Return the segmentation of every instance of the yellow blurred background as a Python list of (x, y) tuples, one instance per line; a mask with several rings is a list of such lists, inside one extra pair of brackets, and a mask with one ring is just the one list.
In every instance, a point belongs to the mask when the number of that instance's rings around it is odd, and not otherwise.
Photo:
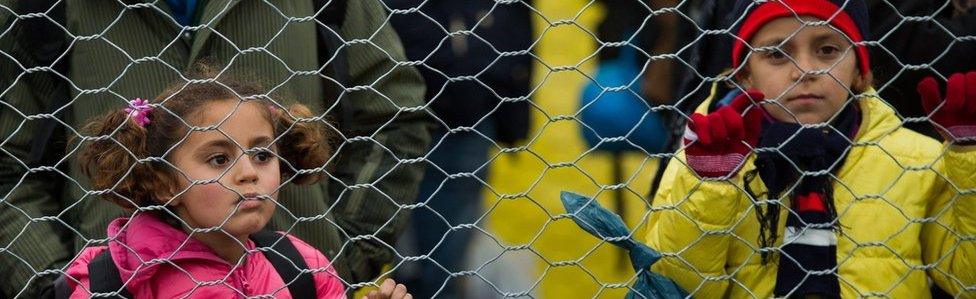
[[(545, 0), (532, 2), (534, 34), (536, 41), (533, 51), (540, 61), (535, 64), (532, 96), (532, 127), (525, 151), (500, 153), (497, 149), (490, 153), (489, 185), (484, 191), (484, 217), (475, 225), (484, 230), (469, 252), (459, 254), (471, 255), (469, 263), (478, 274), (468, 279), (465, 289), (476, 298), (502, 298), (502, 293), (515, 297), (554, 298), (623, 298), (636, 277), (625, 251), (589, 235), (568, 218), (559, 197), (560, 191), (571, 191), (596, 198), (607, 209), (616, 210), (615, 191), (606, 189), (619, 183), (626, 184), (620, 191), (623, 198), (623, 218), (639, 240), (643, 239), (649, 203), (644, 199), (659, 161), (640, 152), (622, 155), (623, 182), (614, 182), (613, 155), (591, 151), (583, 140), (580, 123), (573, 118), (578, 113), (581, 90), (595, 72), (597, 51), (595, 34), (597, 25), (605, 16), (605, 11), (599, 2), (584, 0)], [(374, 287), (358, 290), (355, 296), (359, 299)]]
[[(565, 190), (596, 197), (603, 206), (614, 210), (614, 191), (601, 189), (614, 184), (612, 170), (612, 158), (609, 154), (590, 152), (582, 138), (579, 121), (564, 117), (577, 115), (581, 90), (595, 70), (596, 52), (595, 28), (604, 16), (603, 8), (594, 1), (572, 0), (545, 0), (531, 3), (535, 9), (534, 30), (538, 42), (533, 49), (541, 61), (535, 65), (533, 84), (536, 88), (531, 98), (534, 107), (528, 151), (513, 153), (494, 153), (488, 190), (484, 193), (487, 227), (490, 233), (502, 246), (519, 247), (518, 254), (533, 256), (535, 273), (527, 273), (536, 283), (530, 293), (540, 298), (623, 298), (635, 274), (622, 250), (589, 235), (569, 219), (557, 217), (566, 213), (559, 199), (559, 193)], [(626, 188), (622, 190), (626, 214), (622, 216), (630, 228), (639, 230), (647, 214), (647, 204), (643, 197), (648, 191), (658, 161), (640, 153), (624, 155), (623, 176)], [(638, 231), (635, 236), (643, 240), (643, 231)], [(515, 250), (503, 254), (515, 254)]]

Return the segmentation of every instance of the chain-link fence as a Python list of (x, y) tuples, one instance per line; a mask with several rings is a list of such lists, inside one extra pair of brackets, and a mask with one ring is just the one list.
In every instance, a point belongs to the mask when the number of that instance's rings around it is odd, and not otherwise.
[[(538, 1), (408, 1), (404, 0), (244, 1), (10, 1), (0, 1), (0, 55), (0, 264), (10, 276), (0, 287), (5, 297), (40, 297), (67, 290), (77, 295), (184, 297), (207, 296), (363, 296), (392, 276), (418, 298), (518, 298), (663, 297), (673, 281), (682, 294), (703, 298), (819, 295), (850, 297), (976, 296), (976, 209), (972, 119), (976, 119), (976, 75), (952, 75), (976, 69), (976, 2), (959, 0), (919, 1), (718, 1), (706, 0)], [(262, 229), (284, 232), (296, 238), (263, 233)], [(917, 84), (930, 75), (935, 80), (924, 88)], [(579, 197), (559, 194), (566, 190), (588, 195)]]

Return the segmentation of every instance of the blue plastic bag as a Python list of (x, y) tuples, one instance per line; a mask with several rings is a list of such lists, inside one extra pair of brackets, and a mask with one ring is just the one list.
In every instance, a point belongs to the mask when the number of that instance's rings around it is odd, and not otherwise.
[(642, 243), (634, 240), (621, 217), (600, 206), (598, 202), (587, 197), (570, 192), (563, 191), (560, 196), (564, 206), (574, 222), (583, 229), (592, 235), (607, 241), (628, 251), (632, 265), (638, 276), (632, 288), (625, 298), (687, 298), (688, 294), (670, 279), (654, 272), (650, 271), (650, 267), (661, 258), (661, 254)]

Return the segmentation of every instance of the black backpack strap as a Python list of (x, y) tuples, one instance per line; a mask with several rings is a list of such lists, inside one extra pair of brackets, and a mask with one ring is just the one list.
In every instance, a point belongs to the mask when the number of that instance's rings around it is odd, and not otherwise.
[(293, 298), (317, 298), (317, 291), (313, 280), (312, 273), (300, 271), (308, 268), (304, 258), (293, 245), (290, 239), (284, 235), (268, 230), (263, 230), (253, 234), (249, 237), (255, 242), (258, 248), (269, 248), (272, 250), (262, 250), (263, 254), (271, 263), (279, 275), (288, 287), (289, 292)]
[(42, 296), (42, 298), (51, 298), (52, 296), (56, 299), (66, 299), (70, 298), (71, 293), (71, 289), (69, 287), (67, 280), (67, 275), (60, 275), (55, 281), (53, 285), (53, 295), (49, 296), (47, 295)]
[(90, 292), (94, 293), (115, 293), (115, 297), (120, 298), (133, 298), (132, 294), (124, 287), (120, 274), (117, 267), (112, 258), (110, 251), (106, 249), (88, 264)]

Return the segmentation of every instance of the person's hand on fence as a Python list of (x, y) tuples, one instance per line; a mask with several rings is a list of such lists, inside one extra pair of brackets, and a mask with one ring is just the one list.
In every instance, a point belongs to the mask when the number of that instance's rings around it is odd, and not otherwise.
[(931, 121), (944, 138), (958, 144), (972, 145), (976, 143), (976, 71), (971, 71), (965, 74), (961, 73), (956, 73), (948, 77), (945, 98), (942, 97), (939, 84), (933, 77), (927, 77), (918, 84), (917, 89), (921, 97), (923, 107), (929, 116)]
[(763, 114), (760, 106), (756, 103), (764, 98), (764, 94), (751, 90), (738, 96), (728, 105), (720, 108), (716, 111), (707, 115), (696, 113), (692, 115), (684, 136), (686, 159), (689, 166), (700, 176), (706, 178), (723, 178), (732, 175), (740, 168), (749, 152), (758, 142)]
[(406, 286), (402, 284), (398, 284), (392, 279), (386, 278), (384, 282), (380, 285), (378, 290), (374, 290), (369, 292), (363, 299), (413, 299), (412, 295), (408, 292)]

